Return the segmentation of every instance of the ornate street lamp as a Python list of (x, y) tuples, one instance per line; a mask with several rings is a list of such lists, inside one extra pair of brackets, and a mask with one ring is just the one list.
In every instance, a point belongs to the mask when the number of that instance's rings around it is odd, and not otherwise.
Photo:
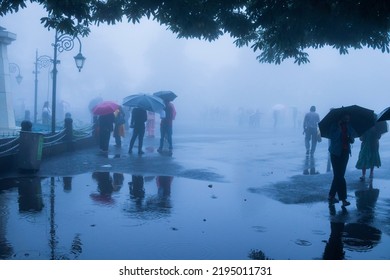
[(74, 40), (77, 39), (80, 45), (79, 52), (76, 56), (74, 56), (75, 61), (76, 65), (80, 72), (83, 67), (84, 63), (86, 59), (81, 53), (82, 45), (80, 39), (76, 36), (71, 36), (67, 34), (61, 34), (60, 36), (56, 30), (55, 37), (55, 41), (53, 45), (54, 49), (53, 64), (53, 71), (52, 69), (53, 77), (52, 103), (52, 122), (51, 131), (53, 135), (55, 133), (56, 119), (56, 93), (57, 73), (58, 73), (57, 69), (57, 65), (59, 62), (57, 59), (58, 52), (69, 51), (73, 49), (74, 45)]
[(23, 78), (20, 73), (20, 67), (15, 63), (9, 63), (9, 69), (10, 73), (14, 73), (18, 72), (18, 75), (16, 76), (16, 80), (18, 84), (20, 84)]
[(52, 61), (53, 61), (51, 57), (46, 55), (43, 55), (38, 57), (38, 51), (36, 51), (36, 56), (34, 66), (35, 64), (35, 69), (33, 72), (35, 75), (35, 81), (34, 100), (34, 125), (37, 121), (37, 108), (38, 90), (38, 74), (40, 69), (45, 68), (51, 65)]

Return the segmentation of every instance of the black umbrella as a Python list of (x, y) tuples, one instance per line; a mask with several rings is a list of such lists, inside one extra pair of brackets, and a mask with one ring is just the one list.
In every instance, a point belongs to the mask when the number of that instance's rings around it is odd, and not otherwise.
[(159, 97), (165, 101), (169, 101), (169, 102), (174, 100), (177, 96), (174, 92), (170, 91), (159, 91), (154, 93), (153, 94), (153, 95)]
[(380, 121), (390, 120), (390, 107), (387, 107), (387, 108), (382, 111), (382, 112), (378, 114), (378, 120), (377, 118), (378, 123)]
[(349, 106), (331, 109), (328, 113), (319, 123), (319, 128), (321, 133), (321, 137), (330, 138), (330, 129), (332, 125), (338, 122), (345, 115), (350, 115), (350, 123), (356, 132), (357, 133), (356, 137), (360, 137), (364, 132), (370, 128), (375, 125), (375, 118), (374, 111), (357, 105)]

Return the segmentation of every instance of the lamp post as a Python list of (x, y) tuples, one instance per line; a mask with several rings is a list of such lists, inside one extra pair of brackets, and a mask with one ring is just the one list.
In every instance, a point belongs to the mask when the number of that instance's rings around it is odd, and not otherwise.
[(59, 62), (57, 59), (58, 52), (69, 51), (73, 49), (74, 45), (74, 40), (77, 39), (80, 45), (79, 52), (76, 56), (74, 56), (75, 61), (76, 65), (80, 72), (83, 66), (86, 59), (81, 53), (82, 45), (80, 39), (76, 36), (71, 36), (67, 34), (63, 34), (59, 35), (56, 29), (55, 40), (53, 45), (54, 49), (53, 64), (53, 71), (52, 69), (53, 77), (52, 102), (52, 122), (51, 131), (53, 135), (55, 133), (56, 119), (56, 97), (57, 75), (58, 71), (57, 69), (57, 65)]
[(33, 72), (35, 75), (35, 81), (34, 100), (34, 125), (37, 121), (37, 108), (38, 90), (38, 74), (40, 69), (45, 68), (49, 66), (53, 60), (49, 56), (45, 55), (39, 56), (38, 58), (38, 50), (36, 50), (36, 56), (34, 66), (35, 64), (35, 69)]
[(10, 73), (15, 73), (17, 70), (18, 74), (16, 77), (16, 80), (18, 84), (20, 84), (23, 78), (20, 73), (20, 67), (15, 63), (9, 63), (9, 69)]

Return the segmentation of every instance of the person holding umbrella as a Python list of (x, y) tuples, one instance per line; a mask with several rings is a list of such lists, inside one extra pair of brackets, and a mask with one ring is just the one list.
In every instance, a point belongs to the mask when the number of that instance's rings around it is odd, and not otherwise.
[(374, 167), (380, 168), (381, 162), (379, 151), (379, 141), (383, 133), (387, 132), (387, 124), (384, 120), (379, 122), (376, 122), (376, 124), (365, 132), (361, 137), (360, 135), (361, 145), (358, 160), (355, 167), (362, 170), (362, 176), (360, 177), (360, 181), (364, 182), (366, 177), (366, 172), (368, 168), (370, 170), (369, 179), (372, 180), (374, 175)]
[[(338, 122), (333, 123), (331, 127), (330, 126), (329, 137), (330, 141), (329, 150), (333, 172), (333, 178), (330, 189), (328, 199), (329, 203), (332, 204), (342, 201), (342, 206), (344, 207), (350, 205), (350, 203), (347, 199), (347, 189), (345, 177), (346, 168), (348, 163), (351, 150), (351, 144), (354, 143), (354, 139), (357, 135), (355, 130), (350, 124), (350, 114), (343, 114)], [(336, 199), (336, 194), (338, 195), (338, 199)]]
[(101, 114), (98, 118), (99, 132), (99, 145), (102, 153), (108, 153), (109, 144), (111, 132), (113, 131), (113, 126), (115, 121), (115, 117), (114, 113), (110, 113), (102, 115)]
[(177, 95), (173, 92), (169, 90), (164, 90), (153, 93), (153, 95), (159, 97), (164, 101), (165, 107), (161, 114), (160, 131), (160, 143), (159, 147), (157, 151), (162, 154), (164, 142), (167, 139), (169, 151), (169, 155), (172, 155), (173, 146), (172, 141), (173, 125), (173, 121), (176, 116), (176, 111), (174, 106), (172, 102), (177, 98)]
[(163, 117), (161, 118), (160, 127), (160, 142), (159, 147), (157, 151), (162, 154), (165, 138), (168, 142), (169, 153), (170, 155), (172, 154), (173, 146), (172, 140), (173, 126), (173, 120), (175, 119), (176, 115), (176, 111), (174, 105), (170, 101), (166, 100), (164, 100), (165, 106)]
[(113, 125), (115, 121), (115, 117), (114, 113), (120, 106), (114, 102), (110, 101), (103, 101), (95, 106), (92, 110), (93, 115), (98, 116), (97, 121), (98, 125), (99, 145), (102, 152), (104, 153), (108, 153), (109, 142), (110, 140), (110, 135), (113, 130)]
[(132, 110), (130, 127), (133, 128), (133, 134), (130, 141), (130, 144), (128, 153), (132, 154), (132, 149), (137, 138), (138, 136), (138, 154), (140, 155), (144, 154), (143, 150), (142, 150), (144, 134), (145, 134), (145, 123), (147, 120), (147, 113), (145, 109), (138, 107), (134, 107), (134, 109)]

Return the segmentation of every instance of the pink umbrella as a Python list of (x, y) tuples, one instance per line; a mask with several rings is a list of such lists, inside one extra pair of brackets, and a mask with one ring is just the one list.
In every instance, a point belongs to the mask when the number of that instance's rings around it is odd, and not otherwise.
[(114, 112), (121, 106), (116, 103), (111, 101), (103, 101), (95, 106), (92, 110), (92, 111), (94, 115), (106, 115)]

